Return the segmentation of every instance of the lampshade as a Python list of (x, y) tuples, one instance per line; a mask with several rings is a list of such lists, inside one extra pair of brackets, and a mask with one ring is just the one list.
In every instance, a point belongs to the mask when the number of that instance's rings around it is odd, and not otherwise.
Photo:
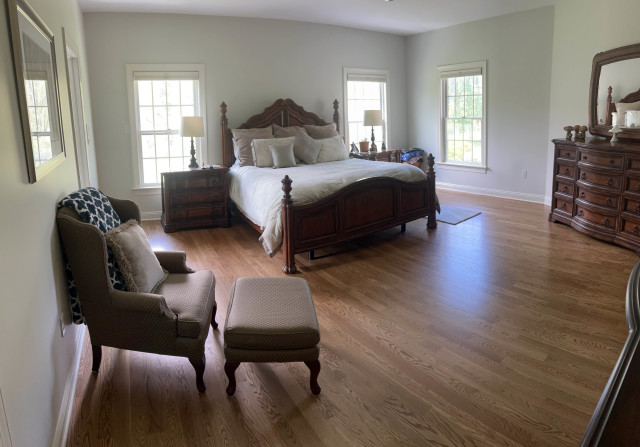
[(381, 110), (364, 110), (364, 126), (382, 126), (382, 117)]
[(203, 137), (204, 133), (203, 118), (200, 116), (183, 116), (182, 119), (181, 132), (181, 136), (186, 137)]

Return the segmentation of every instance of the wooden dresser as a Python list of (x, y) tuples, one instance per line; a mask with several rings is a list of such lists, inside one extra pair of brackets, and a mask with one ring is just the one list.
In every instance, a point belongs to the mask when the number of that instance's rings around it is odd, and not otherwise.
[(574, 229), (599, 239), (611, 242), (636, 250), (640, 250), (640, 143), (620, 141), (614, 144), (605, 139), (595, 139), (583, 141), (557, 139), (552, 141), (555, 145), (552, 206), (549, 221), (570, 224)]
[(228, 192), (228, 168), (220, 167), (173, 172), (165, 172), (161, 174), (162, 188), (162, 213), (161, 222), (165, 232), (170, 232), (201, 227), (216, 226), (229, 227)]

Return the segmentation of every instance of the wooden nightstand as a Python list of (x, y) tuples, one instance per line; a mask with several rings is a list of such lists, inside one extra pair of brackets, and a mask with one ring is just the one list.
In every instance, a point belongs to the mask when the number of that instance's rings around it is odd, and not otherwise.
[(390, 162), (394, 162), (401, 163), (401, 150), (386, 150), (388, 151), (366, 152), (368, 153), (351, 154), (350, 157), (371, 160)]
[(228, 196), (228, 182), (227, 178), (228, 168), (220, 167), (173, 172), (165, 172), (161, 174), (162, 180), (162, 213), (161, 222), (165, 232), (171, 232), (202, 227), (217, 226), (225, 227), (229, 226)]

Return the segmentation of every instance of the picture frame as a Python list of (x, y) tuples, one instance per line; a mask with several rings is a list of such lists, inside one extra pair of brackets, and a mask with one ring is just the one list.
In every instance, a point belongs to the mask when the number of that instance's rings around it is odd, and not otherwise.
[(8, 0), (7, 4), (14, 66), (28, 177), (29, 183), (35, 183), (64, 161), (66, 155), (62, 125), (60, 94), (57, 71), (54, 35), (32, 7), (24, 0)]

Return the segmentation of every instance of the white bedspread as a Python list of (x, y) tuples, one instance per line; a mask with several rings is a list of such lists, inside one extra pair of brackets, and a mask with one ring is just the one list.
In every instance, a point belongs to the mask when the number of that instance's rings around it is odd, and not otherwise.
[(266, 252), (272, 257), (279, 250), (282, 243), (281, 201), (283, 196), (281, 180), (287, 175), (292, 179), (292, 198), (294, 205), (313, 203), (360, 179), (385, 176), (408, 181), (420, 181), (426, 178), (425, 173), (419, 168), (406, 164), (372, 161), (356, 159), (307, 165), (301, 164), (292, 168), (273, 169), (250, 166), (241, 167), (235, 166), (230, 169), (230, 197), (244, 214), (264, 231), (260, 239)]

